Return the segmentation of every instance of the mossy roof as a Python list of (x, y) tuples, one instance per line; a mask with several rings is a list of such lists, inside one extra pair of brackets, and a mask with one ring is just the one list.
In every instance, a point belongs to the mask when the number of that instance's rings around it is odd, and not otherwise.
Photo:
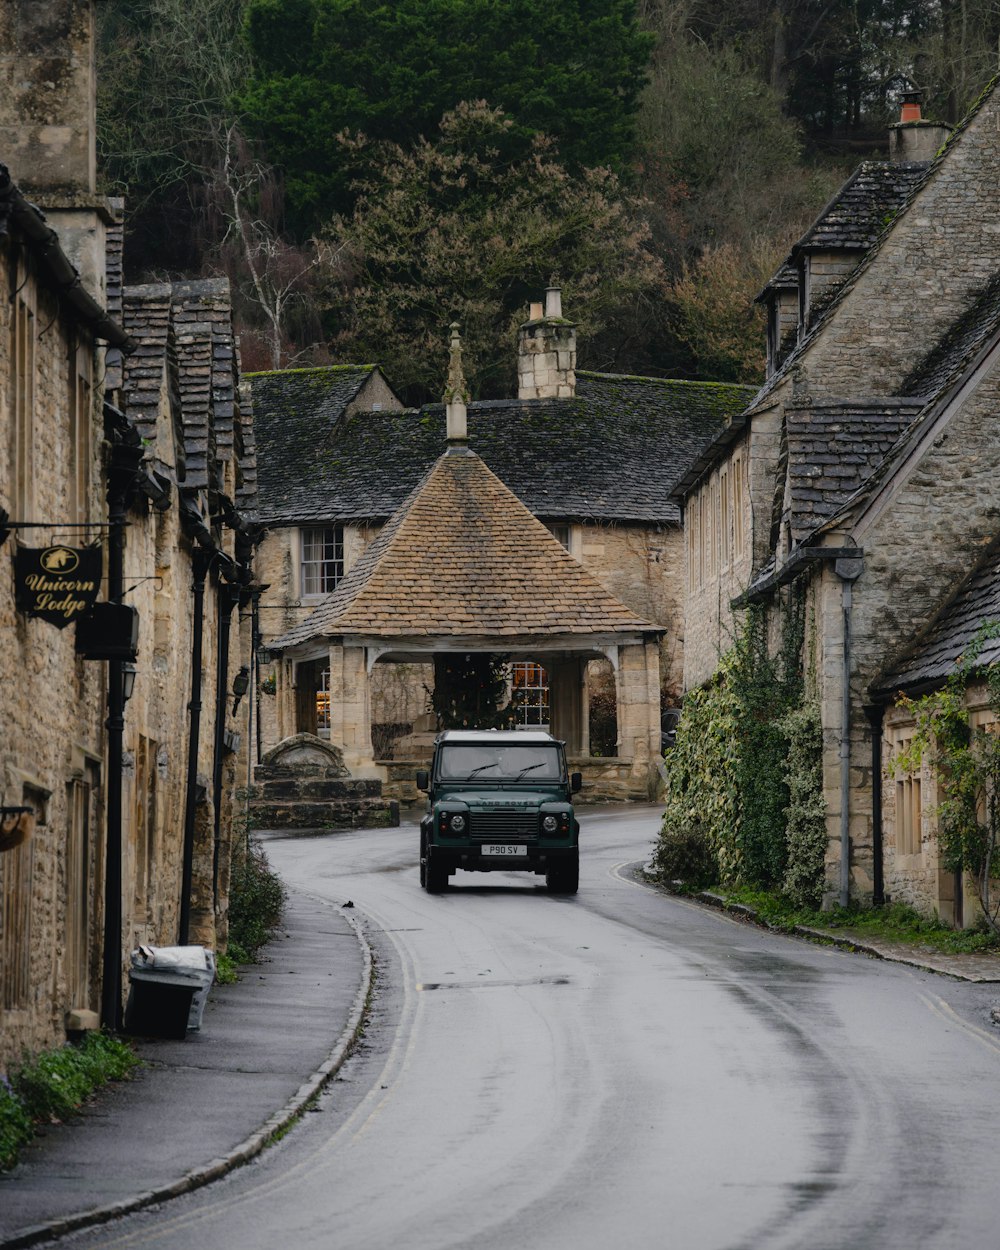
[[(469, 445), (536, 516), (552, 519), (582, 519), (669, 524), (680, 520), (669, 491), (701, 451), (754, 394), (754, 387), (649, 378), (578, 371), (576, 397), (569, 399), (476, 402), (468, 407)], [(395, 511), (445, 448), (445, 416), (443, 404), (396, 412), (344, 412), (373, 366), (347, 366), (318, 377), (322, 370), (247, 375), (252, 388), (258, 464), (260, 517), (271, 525), (383, 519)]]

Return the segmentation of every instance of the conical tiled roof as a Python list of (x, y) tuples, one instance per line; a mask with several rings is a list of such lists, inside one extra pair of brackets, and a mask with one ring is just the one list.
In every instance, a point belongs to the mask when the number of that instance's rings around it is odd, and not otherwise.
[(361, 634), (373, 637), (506, 637), (627, 632), (661, 632), (659, 627), (641, 619), (610, 593), (571, 555), (474, 453), (449, 453), (441, 456), (392, 517), (337, 589), (305, 620), (269, 647), (282, 650), (321, 636)]

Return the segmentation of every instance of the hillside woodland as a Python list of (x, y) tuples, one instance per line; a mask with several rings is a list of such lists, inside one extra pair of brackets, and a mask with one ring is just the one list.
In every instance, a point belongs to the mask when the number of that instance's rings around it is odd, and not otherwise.
[(603, 370), (751, 382), (762, 376), (762, 340), (752, 296), (857, 160), (886, 154), (886, 125), (897, 117), (899, 91), (916, 85), (925, 91), (925, 115), (956, 122), (998, 68), (1000, 0), (564, 0), (543, 13), (528, 0), (148, 0), (108, 0), (100, 6), (99, 144), (104, 190), (127, 198), (129, 279), (227, 274), (233, 283), (247, 368), (377, 358), (410, 401), (437, 397), (445, 370), (446, 324), (463, 323), (473, 392), (483, 398), (511, 393), (512, 334), (527, 304), (555, 276), (563, 286), (565, 308), (580, 324), (581, 364)]

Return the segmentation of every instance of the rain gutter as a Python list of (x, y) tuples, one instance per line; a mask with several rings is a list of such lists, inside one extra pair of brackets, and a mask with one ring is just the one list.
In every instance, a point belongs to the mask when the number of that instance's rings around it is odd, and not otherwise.
[(89, 293), (84, 286), (79, 273), (63, 251), (57, 233), (47, 225), (43, 213), (27, 200), (13, 182), (7, 167), (0, 163), (0, 235), (7, 233), (7, 222), (11, 221), (29, 240), (61, 297), (96, 337), (127, 353), (133, 352), (137, 344)]

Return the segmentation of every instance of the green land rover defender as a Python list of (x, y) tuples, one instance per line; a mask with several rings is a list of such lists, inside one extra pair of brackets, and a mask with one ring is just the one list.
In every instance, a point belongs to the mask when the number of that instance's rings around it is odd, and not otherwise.
[(453, 730), (442, 732), (436, 740), (431, 772), (417, 772), (417, 787), (429, 794), (428, 810), (420, 826), (420, 881), (428, 893), (445, 890), (450, 876), (458, 869), (477, 872), (522, 870), (545, 876), (549, 891), (567, 894), (577, 893), (579, 873), (579, 829), (570, 797), (581, 788), (581, 774), (568, 774), (564, 745), (545, 732)]

